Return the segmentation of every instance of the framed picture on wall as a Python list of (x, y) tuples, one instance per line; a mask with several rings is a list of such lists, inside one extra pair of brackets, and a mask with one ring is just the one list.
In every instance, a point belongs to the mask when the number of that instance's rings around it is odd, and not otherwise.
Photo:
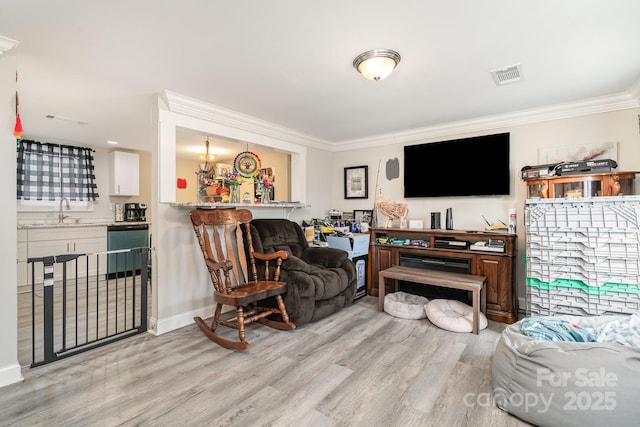
[(344, 195), (344, 199), (351, 199), (368, 198), (368, 166), (359, 166), (355, 167), (348, 167), (344, 168), (344, 178), (345, 182)]

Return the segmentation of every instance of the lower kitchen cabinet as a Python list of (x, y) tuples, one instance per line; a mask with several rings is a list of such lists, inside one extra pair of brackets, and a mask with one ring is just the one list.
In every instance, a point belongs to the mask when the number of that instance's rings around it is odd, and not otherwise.
[[(105, 252), (107, 248), (107, 231), (105, 226), (94, 226), (90, 227), (57, 227), (27, 230), (26, 258), (40, 258), (50, 256), (56, 256), (68, 254), (93, 254), (99, 252)], [(83, 259), (79, 263), (77, 277), (92, 276), (105, 273), (106, 269), (106, 261), (101, 256), (100, 262), (96, 262), (96, 255), (90, 255), (87, 262)], [(38, 263), (34, 272), (35, 283), (43, 283), (43, 271), (42, 264)], [(54, 267), (54, 280), (62, 280), (63, 263), (56, 263)], [(67, 268), (67, 278), (76, 278), (75, 264), (73, 268)], [(27, 284), (31, 284), (31, 268), (27, 265)]]
[(18, 261), (17, 266), (17, 282), (18, 286), (23, 286), (27, 285), (28, 281), (28, 272), (27, 259), (28, 255), (27, 244), (27, 230), (17, 230), (17, 257)]

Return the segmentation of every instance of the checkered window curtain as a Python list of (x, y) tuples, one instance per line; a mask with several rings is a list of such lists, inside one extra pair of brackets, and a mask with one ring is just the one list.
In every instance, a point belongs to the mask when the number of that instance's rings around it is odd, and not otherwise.
[(92, 149), (86, 148), (22, 140), (17, 147), (17, 200), (55, 201), (65, 197), (72, 201), (94, 201), (99, 197), (95, 180)]

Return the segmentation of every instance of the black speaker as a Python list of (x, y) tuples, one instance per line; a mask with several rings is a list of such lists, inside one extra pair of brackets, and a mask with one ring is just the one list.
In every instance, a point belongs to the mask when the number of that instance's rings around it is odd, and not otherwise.
[(452, 212), (452, 208), (447, 208), (446, 213), (446, 229), (449, 230), (453, 230), (453, 223)]
[(440, 221), (440, 212), (431, 212), (431, 229), (439, 229), (441, 228)]

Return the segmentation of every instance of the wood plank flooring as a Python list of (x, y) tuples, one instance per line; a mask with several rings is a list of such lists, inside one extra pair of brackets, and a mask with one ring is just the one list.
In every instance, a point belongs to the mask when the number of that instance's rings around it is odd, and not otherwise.
[[(0, 425), (25, 426), (44, 424), (48, 426), (337, 426), (524, 426), (529, 425), (496, 408), (491, 399), (491, 364), (493, 351), (504, 325), (493, 321), (478, 335), (453, 333), (436, 328), (426, 320), (402, 320), (377, 311), (377, 298), (368, 296), (328, 318), (288, 331), (279, 331), (257, 324), (248, 326), (247, 336), (252, 348), (243, 352), (227, 350), (209, 341), (194, 324), (160, 336), (143, 334), (45, 366), (23, 370), (24, 381), (0, 389)], [(229, 330), (228, 336), (236, 338), (236, 331)]]

